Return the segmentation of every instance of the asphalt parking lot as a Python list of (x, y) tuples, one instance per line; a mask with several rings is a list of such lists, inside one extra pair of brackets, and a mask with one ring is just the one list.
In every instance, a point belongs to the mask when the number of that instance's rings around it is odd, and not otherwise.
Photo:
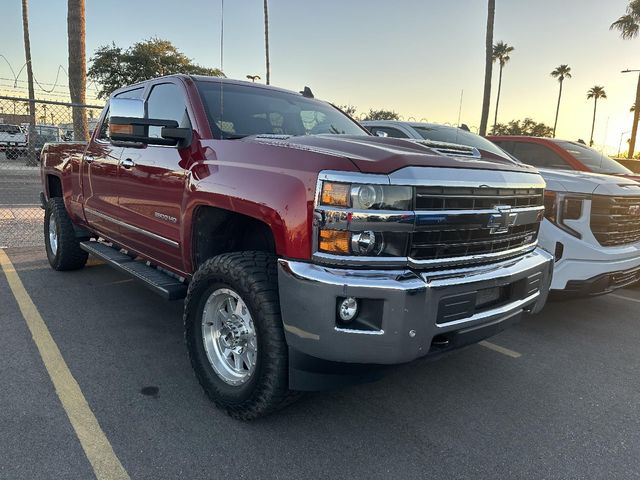
[[(277, 414), (253, 423), (237, 423), (213, 407), (203, 394), (190, 368), (182, 335), (181, 302), (166, 303), (132, 280), (95, 261), (82, 271), (61, 273), (50, 270), (41, 248), (5, 249), (29, 298), (37, 309), (115, 456), (131, 479), (200, 478), (546, 478), (640, 478), (640, 289), (627, 289), (605, 297), (550, 304), (541, 315), (528, 318), (484, 345), (477, 345), (436, 361), (402, 366), (379, 382), (306, 397)], [(93, 479), (95, 474), (31, 334), (22, 312), (5, 276), (0, 273), (0, 406), (0, 479)]]

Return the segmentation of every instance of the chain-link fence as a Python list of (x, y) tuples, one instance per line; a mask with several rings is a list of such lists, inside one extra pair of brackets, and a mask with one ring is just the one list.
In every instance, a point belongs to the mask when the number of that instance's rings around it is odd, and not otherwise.
[(93, 131), (102, 107), (4, 96), (0, 96), (0, 247), (30, 246), (43, 244), (43, 232), (42, 225), (44, 212), (40, 207), (39, 194), (42, 190), (40, 176), (40, 154), (44, 143), (84, 141), (84, 138), (74, 139), (73, 109), (86, 113), (88, 134)]

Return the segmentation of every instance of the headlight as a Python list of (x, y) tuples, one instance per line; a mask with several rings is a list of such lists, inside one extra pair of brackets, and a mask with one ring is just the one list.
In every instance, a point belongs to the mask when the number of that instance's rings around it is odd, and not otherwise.
[(393, 210), (397, 211), (410, 210), (412, 201), (413, 193), (411, 187), (382, 185), (354, 184), (351, 185), (343, 183), (329, 182), (323, 182), (321, 196), (321, 205), (342, 207), (360, 210)]
[(371, 231), (355, 232), (321, 229), (319, 233), (319, 251), (330, 254), (381, 257), (397, 257), (406, 256), (407, 244), (409, 237), (407, 233), (401, 232), (375, 232)]
[(561, 194), (554, 192), (546, 191), (544, 198), (545, 211), (544, 215), (546, 219), (568, 233), (578, 238), (582, 238), (582, 235), (564, 222), (567, 220), (577, 220), (581, 218), (583, 210), (583, 203), (588, 197), (583, 195)]

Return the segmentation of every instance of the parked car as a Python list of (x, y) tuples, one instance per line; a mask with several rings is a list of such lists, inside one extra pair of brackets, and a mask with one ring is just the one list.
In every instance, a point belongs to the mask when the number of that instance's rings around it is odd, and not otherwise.
[(61, 129), (56, 126), (50, 125), (35, 125), (34, 130), (35, 134), (34, 147), (38, 155), (38, 158), (40, 158), (42, 149), (46, 143), (60, 142), (62, 139)]
[(615, 161), (616, 161), (636, 174), (640, 174), (640, 160), (636, 159), (616, 158), (615, 157)]
[(6, 158), (9, 159), (15, 159), (27, 152), (27, 137), (18, 125), (6, 124), (0, 124), (0, 152), (5, 152)]
[(115, 91), (88, 146), (80, 143), (45, 145), (42, 166), (46, 252), (53, 270), (81, 269), (90, 252), (171, 300), (186, 297), (184, 314), (185, 334), (192, 365), (201, 384), (214, 403), (236, 418), (251, 419), (266, 414), (285, 403), (293, 391), (321, 389), (372, 378), (382, 365), (400, 364), (474, 343), (505, 328), (527, 311), (538, 312), (544, 305), (552, 272), (552, 256), (535, 246), (542, 214), (544, 182), (535, 169), (516, 162), (489, 162), (467, 147), (452, 145), (443, 150), (403, 140), (374, 137), (332, 105), (315, 99), (307, 87), (302, 94), (256, 84), (220, 78), (178, 75), (155, 79)]
[[(618, 288), (634, 283), (640, 279), (640, 184), (630, 179), (581, 171), (560, 170), (538, 168), (547, 184), (545, 195), (545, 219), (541, 225), (539, 239), (540, 246), (555, 256), (555, 266), (551, 288), (554, 293), (576, 296), (596, 295), (610, 292)], [(395, 128), (404, 133), (414, 132), (411, 138), (420, 141), (456, 141), (477, 149), (483, 154), (487, 152), (500, 155), (505, 159), (514, 158), (488, 140), (459, 128), (433, 124), (407, 124), (403, 122), (372, 122), (361, 122), (372, 132), (378, 133), (378, 128)], [(539, 166), (543, 163), (533, 156), (527, 156), (517, 160), (530, 161)], [(534, 151), (540, 151), (537, 143), (526, 144), (535, 146)]]
[(525, 163), (542, 168), (558, 169), (580, 171), (628, 177), (635, 180), (640, 180), (640, 176), (611, 158), (584, 144), (572, 141), (556, 139), (525, 136), (488, 136), (487, 139), (491, 141), (509, 153)]

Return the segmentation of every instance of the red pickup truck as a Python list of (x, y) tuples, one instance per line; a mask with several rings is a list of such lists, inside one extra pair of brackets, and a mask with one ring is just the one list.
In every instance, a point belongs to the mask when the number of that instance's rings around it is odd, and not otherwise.
[(527, 311), (538, 311), (545, 303), (552, 272), (552, 257), (537, 247), (538, 227), (542, 218), (544, 182), (534, 168), (512, 162), (482, 159), (475, 149), (459, 145), (375, 137), (331, 104), (314, 99), (308, 88), (298, 93), (251, 83), (215, 78), (176, 75), (152, 80), (114, 91), (89, 144), (47, 144), (43, 151), (42, 170), (45, 244), (50, 265), (57, 270), (79, 269), (92, 253), (169, 299), (185, 298), (184, 320), (187, 348), (198, 379), (213, 402), (236, 418), (253, 419), (284, 405), (296, 391), (317, 390), (376, 377), (384, 367), (438, 354), (481, 340), (503, 329)]

